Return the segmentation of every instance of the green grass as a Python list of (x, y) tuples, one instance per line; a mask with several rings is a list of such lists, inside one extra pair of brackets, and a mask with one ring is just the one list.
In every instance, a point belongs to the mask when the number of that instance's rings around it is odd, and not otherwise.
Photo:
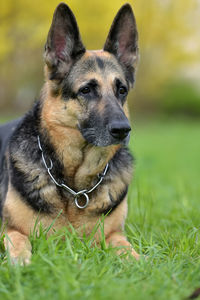
[(91, 239), (80, 241), (75, 232), (70, 234), (66, 229), (66, 241), (61, 241), (61, 232), (46, 240), (43, 232), (37, 240), (32, 239), (33, 249), (32, 265), (25, 267), (14, 267), (4, 260), (4, 250), (1, 242), (0, 299), (82, 299), (133, 299), (137, 300), (156, 299), (184, 299), (192, 293), (195, 288), (200, 287), (200, 186), (199, 182), (200, 168), (200, 122), (184, 120), (171, 121), (167, 120), (135, 122), (131, 144), (136, 159), (134, 180), (129, 190), (129, 212), (126, 224), (126, 232), (130, 241), (138, 252), (148, 255), (147, 261), (143, 258), (138, 262), (131, 258), (119, 257), (115, 255), (113, 249), (106, 249), (102, 242), (102, 250), (91, 246)]

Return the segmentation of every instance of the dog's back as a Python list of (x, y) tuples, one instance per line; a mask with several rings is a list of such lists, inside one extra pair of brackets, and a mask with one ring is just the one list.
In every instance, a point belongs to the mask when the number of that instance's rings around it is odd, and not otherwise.
[(17, 127), (21, 120), (22, 119), (18, 119), (16, 120), (15, 120), (0, 126), (0, 214), (1, 216), (2, 204), (2, 203), (5, 197), (7, 190), (8, 184), (8, 180), (7, 163), (5, 158), (6, 150), (8, 146), (10, 138)]
[(15, 120), (0, 126), (0, 171), (2, 168), (4, 157), (9, 140), (12, 134), (21, 120), (22, 119), (19, 119)]

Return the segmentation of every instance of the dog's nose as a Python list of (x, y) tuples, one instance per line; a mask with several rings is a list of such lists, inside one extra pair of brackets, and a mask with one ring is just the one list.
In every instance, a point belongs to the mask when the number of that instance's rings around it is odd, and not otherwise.
[(115, 139), (122, 140), (126, 138), (131, 130), (131, 128), (128, 122), (114, 122), (109, 125), (109, 131), (110, 133)]

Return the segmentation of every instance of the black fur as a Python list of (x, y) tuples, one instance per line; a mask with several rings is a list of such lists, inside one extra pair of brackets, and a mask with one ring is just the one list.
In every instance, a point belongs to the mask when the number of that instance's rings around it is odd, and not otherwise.
[(124, 199), (127, 194), (128, 190), (128, 186), (126, 186), (122, 192), (118, 195), (117, 199), (114, 199), (111, 194), (109, 194), (110, 196), (111, 203), (106, 209), (101, 211), (100, 213), (104, 215), (110, 215), (118, 206)]
[[(40, 133), (40, 105), (38, 101), (32, 110), (21, 120), (14, 123), (17, 125), (11, 136), (8, 130), (7, 147), (4, 145), (4, 152), (7, 148), (9, 154), (8, 165), (4, 155), (1, 161), (2, 166), (0, 172), (3, 175), (0, 182), (1, 190), (0, 201), (4, 202), (6, 192), (3, 191), (3, 187), (7, 186), (8, 178), (8, 171), (9, 173), (10, 181), (13, 186), (19, 193), (24, 201), (30, 205), (34, 210), (46, 213), (51, 212), (52, 208), (45, 200), (42, 196), (42, 189), (37, 188), (40, 178), (40, 173), (46, 173), (41, 157), (41, 153), (38, 146), (37, 136), (40, 135), (41, 141), (44, 141), (44, 150), (47, 156), (51, 157), (55, 167), (52, 172), (57, 178), (62, 178), (62, 167), (58, 160), (55, 158), (54, 151), (51, 146), (46, 135)], [(32, 169), (33, 164), (38, 171), (35, 177), (30, 179), (29, 173)], [(47, 182), (50, 186), (53, 184), (47, 175)], [(18, 168), (18, 164), (24, 165), (24, 170)], [(10, 123), (6, 126), (10, 129)]]
[(8, 188), (8, 179), (9, 181), (8, 172), (8, 168), (7, 164), (6, 159), (4, 159), (1, 161), (0, 176), (0, 216), (2, 219), (2, 211), (6, 196)]
[(6, 149), (10, 138), (13, 132), (16, 128), (20, 122), (21, 120), (22, 119), (17, 119), (19, 120), (12, 121), (4, 125), (1, 125), (0, 128), (0, 168), (2, 168), (3, 158), (5, 154)]
[(102, 69), (104, 68), (104, 62), (101, 58), (97, 57), (96, 60), (99, 68)]
[(12, 121), (4, 125), (1, 125), (0, 128), (0, 215), (1, 217), (2, 207), (3, 203), (6, 196), (7, 191), (8, 187), (8, 182), (9, 178), (8, 177), (8, 166), (6, 158), (6, 152), (10, 138), (14, 131), (17, 127), (21, 121), (21, 119), (17, 119), (19, 120)]

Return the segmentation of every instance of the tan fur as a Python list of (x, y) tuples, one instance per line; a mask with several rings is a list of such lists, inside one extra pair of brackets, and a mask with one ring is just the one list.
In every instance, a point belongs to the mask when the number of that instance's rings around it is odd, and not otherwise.
[(12, 263), (14, 264), (18, 263), (24, 265), (24, 264), (28, 264), (30, 263), (31, 253), (31, 247), (32, 249), (30, 242), (28, 238), (28, 236), (22, 234), (18, 231), (11, 229), (9, 229), (8, 228), (6, 237), (4, 238), (4, 242), (6, 250), (9, 252), (10, 258)]
[[(36, 223), (40, 225), (41, 220), (42, 220), (46, 219), (40, 214), (40, 215), (36, 213), (35, 212), (31, 207), (27, 205), (15, 189), (10, 185), (9, 186), (8, 191), (3, 211), (4, 221), (4, 222), (8, 227), (17, 229), (19, 232), (23, 234), (28, 236), (31, 232), (32, 233)], [(42, 222), (44, 226), (44, 228), (49, 226), (53, 220), (50, 216), (48, 217), (49, 221), (47, 222)], [(57, 206), (58, 211), (64, 208), (60, 205), (58, 199), (55, 199)], [(53, 216), (56, 217), (56, 214)], [(50, 193), (50, 191), (47, 192)], [(37, 231), (37, 226), (36, 229)]]
[(25, 235), (29, 235), (31, 229), (34, 225), (37, 217), (33, 210), (24, 203), (19, 195), (16, 191), (15, 188), (14, 190), (10, 184), (9, 186), (6, 199), (5, 204), (3, 209), (4, 223), (8, 225), (8, 227), (15, 228), (20, 232)]
[(134, 256), (136, 260), (139, 260), (140, 256), (133, 248), (129, 242), (126, 239), (122, 232), (113, 232), (106, 240), (107, 244), (111, 244), (114, 247), (118, 247), (117, 253), (120, 254), (125, 252), (128, 251)]
[[(67, 114), (63, 103), (61, 102), (60, 97), (54, 98), (50, 96), (44, 101), (42, 113), (42, 125), (48, 132), (52, 143), (57, 152), (58, 156), (64, 165), (68, 166), (66, 176), (73, 178), (75, 171), (82, 161), (82, 150), (85, 145), (85, 141), (76, 127), (77, 125), (77, 119), (76, 115), (81, 110), (77, 103), (72, 102), (66, 104), (68, 112)], [(56, 105), (58, 109), (54, 110), (54, 105)]]

